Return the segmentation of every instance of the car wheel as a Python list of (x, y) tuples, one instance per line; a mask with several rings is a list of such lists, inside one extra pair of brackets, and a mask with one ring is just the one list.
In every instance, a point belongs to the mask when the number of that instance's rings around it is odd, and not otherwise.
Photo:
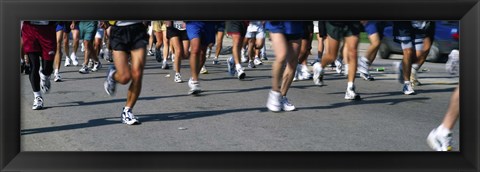
[(439, 52), (439, 49), (436, 43), (434, 43), (431, 48), (428, 55), (427, 56), (426, 61), (433, 62), (439, 62), (441, 58), (441, 56)]
[(384, 59), (388, 59), (391, 53), (391, 52), (388, 46), (386, 45), (388, 44), (382, 43), (381, 44), (378, 51), (378, 56), (380, 56), (380, 58)]

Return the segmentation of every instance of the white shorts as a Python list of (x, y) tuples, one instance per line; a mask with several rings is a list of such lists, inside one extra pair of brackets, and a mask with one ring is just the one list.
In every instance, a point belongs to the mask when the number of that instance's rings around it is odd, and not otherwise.
[(247, 38), (252, 38), (261, 39), (265, 38), (265, 33), (262, 29), (262, 31), (251, 32), (247, 32), (245, 36)]
[(318, 25), (318, 21), (313, 21), (314, 27), (314, 33), (319, 33)]
[(97, 28), (97, 31), (95, 35), (95, 39), (96, 38), (102, 39), (104, 35), (104, 29), (103, 28), (99, 28), (98, 30)]

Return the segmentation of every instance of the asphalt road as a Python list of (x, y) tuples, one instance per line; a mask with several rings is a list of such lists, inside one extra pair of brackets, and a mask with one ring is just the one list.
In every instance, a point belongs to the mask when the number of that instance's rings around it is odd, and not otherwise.
[[(378, 58), (372, 66), (372, 73), (376, 77), (376, 81), (365, 81), (357, 77), (356, 84), (357, 91), (363, 98), (359, 101), (345, 101), (346, 77), (336, 74), (334, 70), (328, 69), (324, 87), (314, 86), (311, 80), (294, 82), (288, 94), (289, 99), (299, 109), (295, 112), (270, 113), (265, 106), (271, 83), (271, 63), (274, 58), (269, 41), (267, 45), (269, 61), (255, 69), (246, 69), (247, 78), (242, 81), (228, 75), (225, 60), (228, 56), (221, 55), (222, 65), (211, 65), (211, 59), (207, 59), (207, 67), (209, 74), (200, 75), (203, 92), (201, 96), (191, 96), (187, 94), (189, 88), (187, 82), (179, 83), (173, 82), (174, 70), (161, 70), (161, 65), (151, 55), (147, 59), (142, 92), (133, 112), (141, 121), (142, 125), (128, 126), (120, 122), (120, 113), (125, 103), (128, 86), (117, 85), (117, 96), (111, 97), (106, 94), (103, 87), (106, 71), (110, 63), (103, 61), (104, 66), (100, 71), (88, 74), (78, 74), (79, 67), (61, 67), (61, 72), (64, 82), (52, 82), (51, 93), (44, 95), (46, 109), (38, 111), (31, 110), (33, 95), (27, 76), (22, 75), (21, 130), (21, 151), (28, 151), (431, 151), (425, 141), (429, 132), (440, 124), (448, 105), (451, 93), (460, 79), (445, 72), (443, 63), (427, 63), (421, 68), (420, 80), (424, 85), (415, 87), (417, 95), (403, 95), (400, 84), (396, 81), (392, 63), (398, 59), (386, 60)], [(190, 77), (188, 60), (183, 60), (182, 71), (184, 82)], [(454, 150), (459, 150), (459, 132), (458, 121), (454, 131)], [(224, 46), (230, 46), (232, 41), (226, 37)], [(316, 47), (309, 58), (309, 61), (316, 57)], [(373, 71), (378, 67), (386, 67), (384, 72)], [(361, 44), (360, 53), (364, 52), (366, 45)], [(82, 57), (83, 53), (79, 49), (77, 56)]]

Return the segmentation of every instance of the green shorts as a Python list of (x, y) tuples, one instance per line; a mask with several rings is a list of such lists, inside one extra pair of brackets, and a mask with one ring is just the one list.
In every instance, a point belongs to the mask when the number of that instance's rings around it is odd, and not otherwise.
[(95, 21), (83, 21), (79, 22), (80, 39), (89, 41), (94, 40), (94, 37), (96, 33), (97, 29), (97, 22)]
[(327, 35), (334, 39), (338, 41), (342, 40), (344, 37), (348, 37), (354, 35), (359, 35), (361, 31), (362, 27), (360, 22), (348, 21), (350, 22), (341, 22), (333, 21), (335, 22), (328, 21), (330, 22), (326, 22), (326, 25)]

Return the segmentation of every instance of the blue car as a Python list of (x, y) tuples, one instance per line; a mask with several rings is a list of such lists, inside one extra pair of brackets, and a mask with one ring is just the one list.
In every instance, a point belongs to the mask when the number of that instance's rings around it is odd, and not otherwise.
[[(436, 26), (435, 30), (434, 41), (426, 60), (430, 62), (445, 62), (448, 58), (448, 54), (454, 49), (459, 49), (459, 21), (435, 21)], [(378, 52), (378, 56), (379, 56), (383, 59), (388, 59), (391, 54), (403, 54), (401, 47), (399, 43), (393, 41), (393, 31), (392, 22), (387, 22), (387, 25), (384, 30), (384, 37)]]

